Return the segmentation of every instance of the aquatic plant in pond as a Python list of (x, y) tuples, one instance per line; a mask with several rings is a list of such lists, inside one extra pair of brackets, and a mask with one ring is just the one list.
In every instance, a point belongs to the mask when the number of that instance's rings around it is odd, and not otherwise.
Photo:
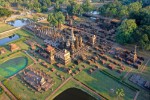
[(26, 67), (28, 62), (26, 57), (20, 57), (12, 59), (11, 59), (1, 64), (0, 65), (0, 76), (7, 78), (15, 74)]

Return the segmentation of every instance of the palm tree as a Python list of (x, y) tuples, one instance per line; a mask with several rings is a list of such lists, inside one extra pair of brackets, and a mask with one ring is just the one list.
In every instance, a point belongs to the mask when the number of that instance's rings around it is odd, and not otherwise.
[(117, 89), (116, 91), (117, 99), (120, 100), (120, 97), (124, 97), (125, 95), (124, 90), (122, 89)]

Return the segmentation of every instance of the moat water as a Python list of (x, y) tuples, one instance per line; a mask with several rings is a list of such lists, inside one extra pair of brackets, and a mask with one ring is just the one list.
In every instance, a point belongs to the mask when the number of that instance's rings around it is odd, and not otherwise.
[(95, 98), (83, 91), (79, 89), (75, 88), (70, 88), (64, 91), (60, 94), (53, 99), (55, 100), (97, 100)]
[(21, 27), (29, 23), (31, 21), (29, 19), (25, 18), (24, 19), (20, 19), (13, 21), (8, 22), (9, 25), (16, 27)]
[(13, 35), (12, 35), (8, 37), (0, 39), (0, 46), (5, 45), (10, 42), (12, 42), (20, 38), (19, 35), (15, 34)]

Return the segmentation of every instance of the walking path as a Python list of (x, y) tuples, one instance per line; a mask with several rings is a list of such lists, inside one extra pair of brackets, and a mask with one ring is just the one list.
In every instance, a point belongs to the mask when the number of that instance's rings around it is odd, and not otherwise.
[(105, 100), (107, 99), (103, 97), (99, 94), (88, 87), (79, 81), (78, 81), (75, 79), (71, 77), (68, 78), (68, 79), (63, 82), (60, 86), (51, 93), (52, 94), (45, 99), (48, 100), (57, 92), (57, 91), (69, 81), (72, 80), (78, 84), (86, 89), (92, 93), (98, 96), (100, 99)]
[(46, 100), (50, 100), (50, 96), (51, 97), (63, 86), (71, 79), (73, 78), (71, 77), (68, 78), (68, 79), (64, 81), (61, 85), (52, 92), (51, 95), (46, 98)]
[[(5, 31), (1, 33), (0, 34), (0, 38), (8, 35), (6, 35), (6, 34), (20, 29), (22, 27), (18, 27), (7, 31)], [(5, 34), (5, 35), (4, 36), (4, 34)]]
[(140, 72), (142, 73), (149, 62), (150, 60), (149, 58), (146, 63), (144, 63), (146, 64), (142, 66), (144, 67), (142, 67)]
[(139, 96), (140, 91), (137, 91), (137, 92), (133, 100), (137, 100), (138, 94)]
[(125, 75), (122, 79), (125, 79), (133, 69), (131, 68)]
[(11, 98), (13, 100), (17, 100), (17, 98), (5, 87), (0, 81), (0, 85), (4, 90)]
[(102, 100), (106, 100), (106, 98), (102, 97), (103, 96), (98, 93), (94, 91), (90, 88), (85, 85), (81, 82), (73, 78), (72, 79), (72, 80), (80, 85), (91, 92), (96, 95)]
[(28, 52), (24, 50), (24, 53), (28, 55), (34, 62), (35, 63), (37, 63), (37, 61), (31, 56), (27, 53)]

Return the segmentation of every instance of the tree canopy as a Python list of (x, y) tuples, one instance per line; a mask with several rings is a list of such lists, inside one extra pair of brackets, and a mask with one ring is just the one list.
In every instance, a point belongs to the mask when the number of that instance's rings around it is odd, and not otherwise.
[(60, 27), (60, 25), (65, 23), (65, 17), (62, 12), (55, 12), (53, 13), (49, 13), (47, 21), (51, 24), (50, 25), (58, 27)]
[(137, 12), (142, 8), (142, 3), (140, 2), (134, 2), (127, 5), (121, 4), (123, 3), (117, 0), (114, 1), (116, 2), (106, 4), (103, 6), (99, 8), (100, 14), (104, 15), (105, 16), (113, 17), (121, 19), (125, 17), (126, 19), (128, 17), (130, 13)]
[(132, 37), (131, 37), (133, 33), (137, 27), (135, 20), (131, 19), (126, 19), (126, 21), (125, 19), (117, 29), (116, 40), (116, 41), (121, 44), (124, 44), (132, 42)]
[(90, 0), (85, 0), (85, 2), (81, 4), (76, 3), (78, 2), (73, 1), (69, 1), (69, 5), (67, 7), (67, 12), (72, 15), (81, 15), (85, 12), (89, 12), (93, 10), (95, 8), (91, 5)]
[(0, 17), (9, 17), (12, 13), (12, 11), (7, 10), (9, 9), (4, 8), (0, 8)]

